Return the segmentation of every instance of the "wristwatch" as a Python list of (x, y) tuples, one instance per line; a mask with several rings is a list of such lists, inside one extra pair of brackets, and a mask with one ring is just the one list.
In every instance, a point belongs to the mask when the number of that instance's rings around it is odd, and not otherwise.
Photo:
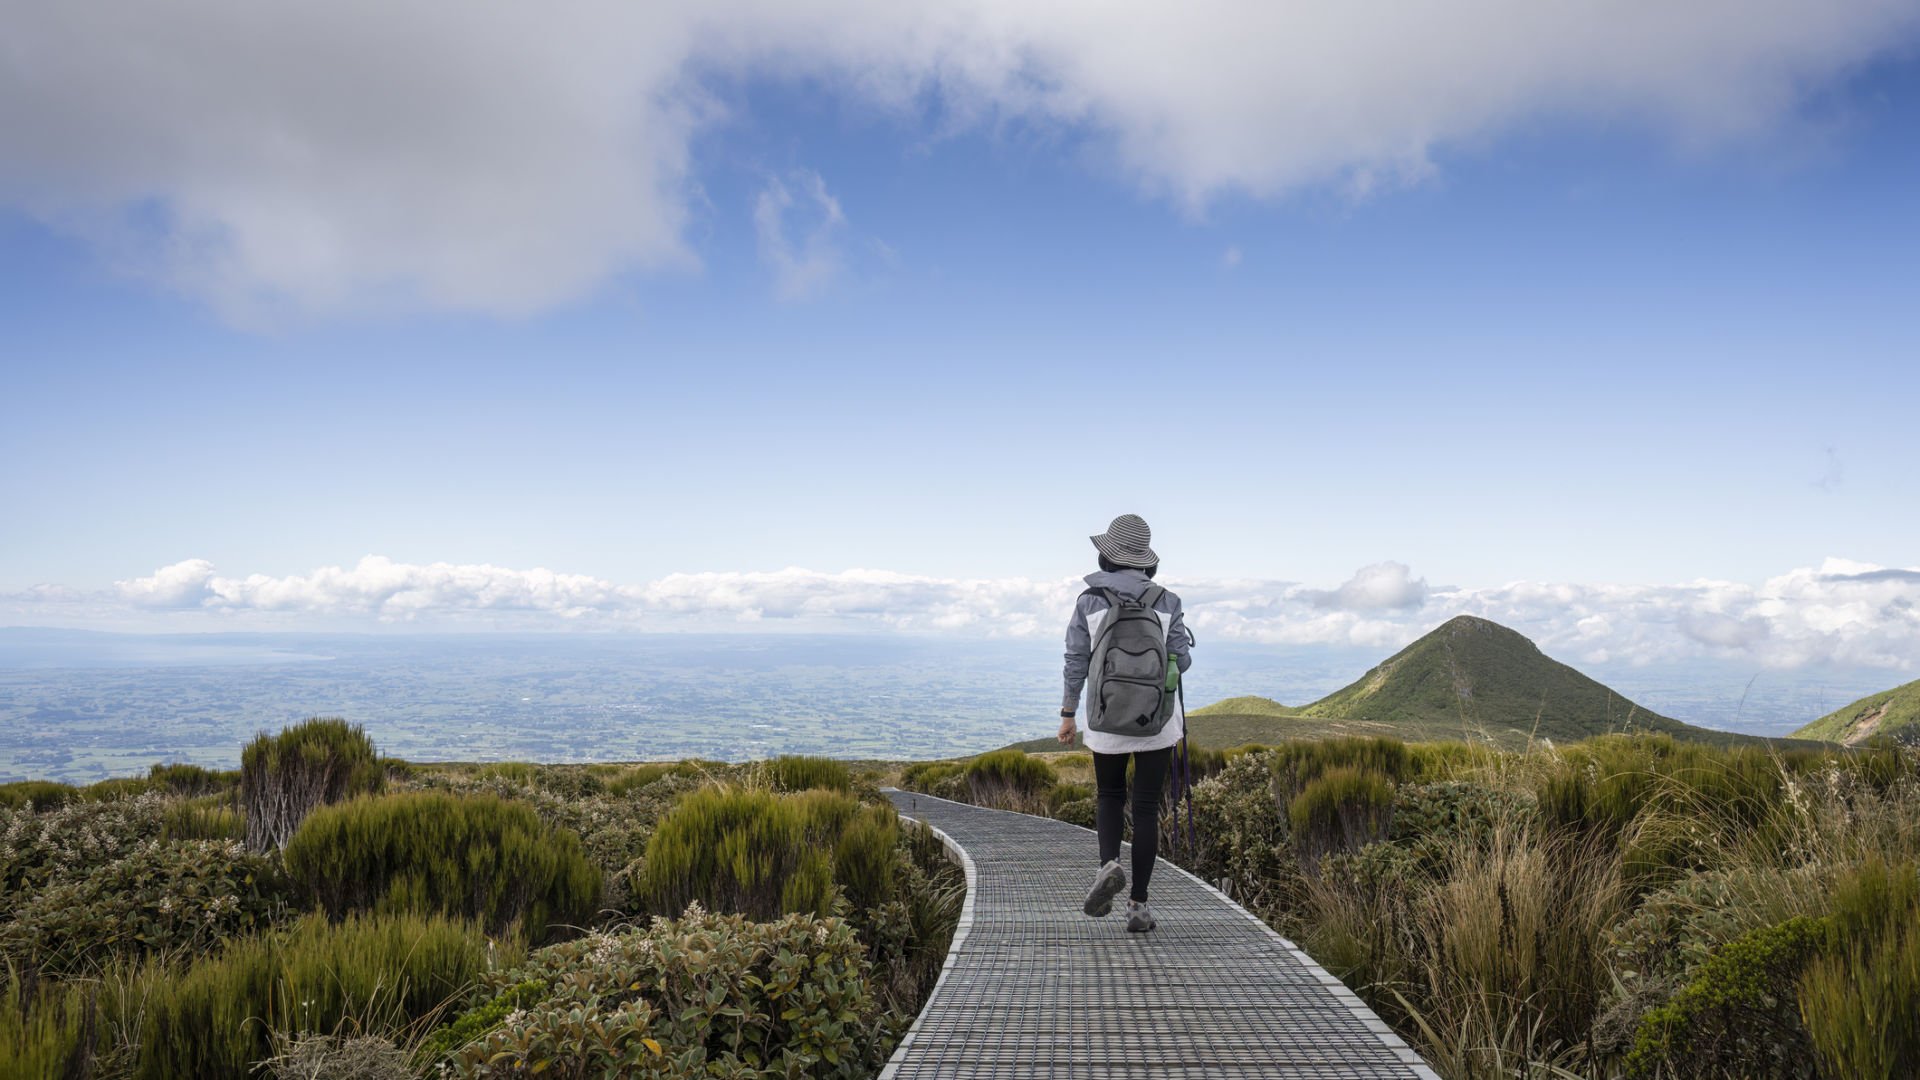
[(1074, 719), (1076, 715), (1075, 710), (1062, 709), (1060, 715), (1062, 719)]

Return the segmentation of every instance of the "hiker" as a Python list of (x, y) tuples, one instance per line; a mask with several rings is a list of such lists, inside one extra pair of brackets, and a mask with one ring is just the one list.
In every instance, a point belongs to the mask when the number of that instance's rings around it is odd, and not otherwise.
[[(1176, 746), (1184, 736), (1184, 716), (1177, 692), (1178, 676), (1190, 667), (1192, 638), (1184, 624), (1179, 596), (1152, 582), (1160, 561), (1150, 547), (1151, 529), (1140, 516), (1129, 514), (1114, 518), (1105, 533), (1090, 537), (1099, 554), (1099, 571), (1084, 578), (1088, 587), (1078, 598), (1066, 632), (1065, 691), (1057, 740), (1068, 746), (1080, 731), (1093, 755), (1097, 792), (1095, 817), (1101, 867), (1082, 908), (1088, 916), (1105, 916), (1129, 878), (1118, 860), (1127, 794), (1128, 760), (1133, 764), (1132, 886), (1127, 907), (1127, 931), (1144, 933), (1156, 926), (1147, 891), (1157, 852), (1161, 796)], [(1084, 686), (1087, 708), (1078, 709)]]

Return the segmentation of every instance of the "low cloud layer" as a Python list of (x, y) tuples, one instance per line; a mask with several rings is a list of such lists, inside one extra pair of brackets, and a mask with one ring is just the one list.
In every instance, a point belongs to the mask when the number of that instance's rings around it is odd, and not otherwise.
[[(588, 576), (483, 565), (409, 564), (371, 555), (351, 567), (324, 567), (305, 574), (225, 576), (206, 560), (185, 560), (96, 593), (44, 585), (0, 600), (0, 611), (33, 623), (243, 628), (396, 624), (431, 629), (477, 624), (545, 628), (901, 630), (1053, 638), (1081, 584), (1078, 580), (932, 578), (877, 570), (830, 573), (794, 568), (763, 572), (676, 574), (641, 584), (622, 584)], [(1829, 559), (1820, 567), (1795, 570), (1756, 584), (1706, 580), (1668, 585), (1592, 585), (1519, 582), (1487, 587), (1430, 586), (1401, 563), (1367, 566), (1336, 588), (1253, 580), (1172, 580), (1202, 641), (1214, 640), (1395, 649), (1458, 613), (1490, 618), (1526, 633), (1554, 656), (1583, 663), (1630, 663), (1698, 657), (1732, 658), (1783, 669), (1819, 665), (1911, 669), (1920, 658), (1920, 571)]]
[(8, 41), (0, 53), (0, 201), (89, 239), (117, 266), (209, 300), (235, 317), (399, 307), (523, 314), (586, 297), (617, 273), (696, 263), (682, 236), (698, 184), (690, 148), (695, 135), (729, 119), (708, 88), (742, 76), (815, 79), (912, 127), (954, 131), (1013, 123), (1092, 136), (1094, 168), (1191, 209), (1226, 191), (1266, 197), (1317, 185), (1360, 197), (1431, 176), (1433, 152), (1543, 119), (1570, 116), (1651, 127), (1692, 148), (1766, 132), (1832, 79), (1911, 42), (1920, 18), (1916, 0), (1566, 0), (1483, 0), (1399, 6), (1238, 2), (1037, 4), (990, 0), (905, 4), (860, 0), (555, 1), (538, 5), (352, 0), (303, 7), (230, 0), (44, 2), (0, 0)]

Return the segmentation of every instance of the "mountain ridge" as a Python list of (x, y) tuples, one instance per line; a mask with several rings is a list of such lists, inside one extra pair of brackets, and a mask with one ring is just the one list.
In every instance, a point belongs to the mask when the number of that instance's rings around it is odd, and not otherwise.
[(1920, 742), (1920, 679), (1859, 699), (1794, 731), (1793, 737), (1839, 743), (1850, 748), (1883, 736), (1904, 742)]

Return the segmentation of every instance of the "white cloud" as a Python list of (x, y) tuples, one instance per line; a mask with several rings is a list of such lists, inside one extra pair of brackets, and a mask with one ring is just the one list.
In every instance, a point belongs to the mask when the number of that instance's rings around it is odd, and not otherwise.
[[(780, 178), (771, 178), (755, 200), (754, 219), (761, 258), (773, 274), (777, 295), (784, 300), (805, 299), (823, 292), (840, 272), (843, 262), (837, 239), (846, 222), (840, 205), (817, 173), (802, 170), (794, 175), (804, 201), (799, 204), (788, 187)], [(790, 229), (799, 235), (797, 241), (789, 235)]]
[[(383, 623), (427, 627), (465, 623), (696, 630), (745, 625), (815, 629), (858, 628), (1051, 638), (1059, 635), (1080, 580), (939, 578), (863, 568), (831, 573), (795, 567), (772, 571), (675, 574), (633, 586), (583, 575), (482, 565), (408, 564), (370, 555), (351, 567), (323, 567), (302, 575), (223, 577), (207, 560), (184, 560), (96, 595), (60, 586), (38, 586), (0, 599), (0, 611), (22, 620), (112, 625), (137, 611), (149, 612), (144, 625), (279, 626)], [(1645, 662), (1701, 657), (1730, 658), (1783, 669), (1820, 665), (1911, 670), (1920, 659), (1920, 570), (1829, 559), (1819, 567), (1797, 569), (1757, 584), (1706, 580), (1674, 584), (1622, 585), (1516, 582), (1487, 587), (1432, 587), (1399, 562), (1368, 566), (1334, 589), (1260, 580), (1171, 580), (1202, 640), (1396, 649), (1454, 615), (1473, 614), (1508, 625), (1532, 637), (1550, 654), (1576, 663)]]
[(632, 591), (587, 576), (558, 574), (545, 569), (513, 570), (490, 565), (402, 564), (380, 556), (366, 556), (352, 568), (322, 567), (308, 574), (279, 577), (255, 574), (242, 578), (220, 577), (207, 560), (190, 560), (156, 570), (153, 576), (115, 583), (119, 594), (137, 606), (231, 612), (369, 615), (388, 621), (410, 621), (419, 616), (482, 612), (528, 612), (574, 619), (594, 612), (615, 615), (632, 607)]
[(1329, 592), (1304, 594), (1318, 607), (1350, 611), (1376, 611), (1417, 608), (1425, 603), (1429, 590), (1426, 579), (1414, 579), (1408, 565), (1390, 561), (1362, 567), (1352, 578), (1337, 589)]
[(193, 559), (158, 568), (152, 575), (115, 583), (120, 596), (136, 606), (152, 608), (192, 608), (204, 605), (214, 596), (211, 586), (214, 569), (212, 562), (201, 559)]
[(97, 240), (116, 261), (244, 316), (391, 306), (521, 313), (584, 297), (617, 272), (689, 263), (683, 239), (693, 134), (724, 119), (702, 82), (746, 73), (820, 80), (915, 123), (932, 101), (950, 128), (1012, 120), (1092, 132), (1118, 176), (1193, 207), (1226, 190), (1264, 197), (1321, 184), (1357, 197), (1422, 180), (1438, 147), (1477, 140), (1539, 117), (1580, 114), (1665, 128), (1689, 146), (1766, 131), (1822, 83), (1909, 41), (1920, 12), (1914, 0), (1483, 1), (1386, 7), (1207, 0), (1189, 4), (952, 0), (930, 5), (851, 0), (475, 3), (351, 0), (296, 8), (225, 0), (0, 1), (9, 46), (0, 52), (0, 200)]

